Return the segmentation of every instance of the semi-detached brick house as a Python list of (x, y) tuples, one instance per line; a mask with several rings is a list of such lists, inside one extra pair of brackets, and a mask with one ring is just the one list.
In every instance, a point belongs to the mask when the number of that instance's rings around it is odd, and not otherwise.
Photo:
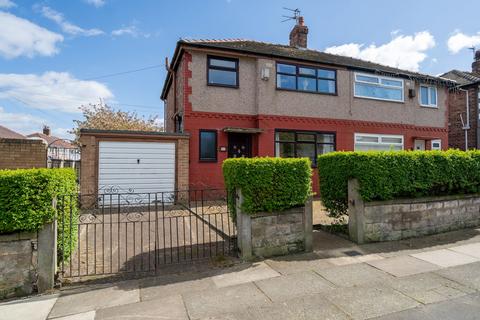
[[(301, 17), (290, 33), (290, 46), (245, 40), (180, 40), (177, 44), (164, 85), (161, 97), (165, 102), (165, 123), (167, 132), (188, 132), (190, 136), (190, 188), (223, 188), (221, 164), (227, 157), (254, 156), (311, 157), (314, 166), (317, 155), (335, 150), (443, 149), (448, 146), (447, 116), (448, 112), (448, 89), (454, 82), (440, 78), (394, 68), (360, 60), (307, 49), (307, 29)], [(314, 190), (318, 191), (317, 180), (314, 176)]]
[(455, 70), (452, 70), (442, 75), (442, 77), (450, 79), (456, 82), (457, 86), (451, 92), (449, 96), (449, 145), (451, 148), (466, 149), (480, 149), (480, 96), (479, 92), (480, 82), (480, 50), (475, 52), (475, 56), (471, 72)]

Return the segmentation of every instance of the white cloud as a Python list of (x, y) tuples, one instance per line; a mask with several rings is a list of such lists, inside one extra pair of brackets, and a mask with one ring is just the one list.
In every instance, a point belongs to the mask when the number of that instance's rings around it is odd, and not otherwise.
[(64, 112), (75, 113), (79, 112), (78, 108), (80, 105), (97, 102), (99, 98), (108, 100), (113, 98), (113, 94), (106, 85), (95, 81), (86, 81), (77, 79), (68, 73), (64, 72), (51, 72), (46, 72), (41, 75), (29, 74), (0, 74), (0, 99), (13, 99), (21, 102), (33, 108), (47, 110), (54, 110)]
[(114, 36), (118, 36), (129, 35), (136, 38), (137, 37), (142, 37), (149, 38), (150, 36), (150, 34), (141, 32), (136, 26), (132, 24), (132, 25), (125, 27), (120, 28), (112, 31), (111, 34)]
[(4, 8), (9, 9), (7, 8), (15, 7), (16, 5), (16, 4), (9, 0), (0, 0), (0, 8)]
[(43, 6), (40, 10), (43, 16), (53, 21), (59, 25), (63, 32), (72, 35), (93, 36), (97, 36), (105, 33), (101, 30), (96, 28), (90, 29), (84, 29), (66, 20), (62, 13), (58, 12), (51, 8), (47, 6)]
[(29, 134), (38, 131), (43, 127), (41, 126), (47, 122), (44, 119), (36, 117), (30, 114), (26, 113), (17, 113), (5, 112), (4, 108), (0, 107), (0, 124), (10, 129), (23, 134)]
[(71, 133), (69, 132), (73, 129), (71, 128), (54, 128), (56, 127), (52, 128), (52, 135), (55, 136), (65, 139), (70, 139), (70, 140), (74, 139), (74, 135)]
[(33, 23), (27, 20), (5, 12), (0, 12), (0, 54), (6, 58), (14, 58), (20, 56), (34, 57), (35, 55), (52, 56), (58, 52), (57, 43), (63, 41), (63, 36), (59, 34), (52, 32)]
[(413, 71), (418, 71), (421, 62), (427, 58), (426, 51), (434, 47), (435, 43), (434, 37), (427, 31), (415, 33), (413, 36), (397, 35), (389, 42), (385, 44), (377, 46), (372, 44), (367, 47), (363, 44), (351, 43), (327, 48), (324, 52), (335, 54), (353, 57), (390, 66)]
[(104, 0), (85, 0), (87, 3), (92, 5), (98, 8), (99, 7), (103, 6), (104, 5), (106, 1)]
[(456, 31), (453, 35), (448, 38), (447, 44), (448, 48), (451, 53), (455, 54), (459, 52), (463, 49), (464, 49), (476, 46), (480, 44), (480, 32), (475, 35), (470, 36), (460, 32), (461, 31)]

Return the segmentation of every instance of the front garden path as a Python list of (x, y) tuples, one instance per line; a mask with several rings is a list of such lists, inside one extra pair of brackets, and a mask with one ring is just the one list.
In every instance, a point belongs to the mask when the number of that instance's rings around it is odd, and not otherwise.
[(178, 269), (157, 277), (65, 288), (53, 294), (0, 303), (0, 319), (212, 319), (242, 320), (247, 319), (449, 319), (480, 319), (480, 229), (468, 229), (433, 236), (387, 243), (368, 244), (359, 246), (343, 238), (320, 231), (314, 233), (315, 250), (311, 253), (278, 258), (252, 263), (241, 263), (235, 260), (227, 268), (225, 261), (214, 261), (210, 265), (198, 264), (184, 270)]

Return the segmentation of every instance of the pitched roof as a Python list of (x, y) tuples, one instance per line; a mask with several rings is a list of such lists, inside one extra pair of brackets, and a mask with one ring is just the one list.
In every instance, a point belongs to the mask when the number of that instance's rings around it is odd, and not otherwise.
[[(453, 86), (454, 83), (444, 78), (436, 77), (425, 74), (400, 69), (372, 62), (354, 58), (322, 52), (316, 50), (299, 48), (286, 45), (241, 39), (206, 40), (204, 39), (195, 40), (189, 39), (182, 39), (177, 42), (177, 46), (172, 61), (171, 69), (175, 69), (177, 61), (177, 57), (181, 52), (180, 48), (183, 46), (222, 50), (234, 52), (252, 54), (270, 57), (293, 59), (300, 61), (318, 63), (377, 73), (382, 73), (399, 76), (407, 78), (414, 78), (420, 81), (429, 82), (437, 82), (442, 83), (447, 86)], [(170, 75), (168, 73), (162, 93), (162, 98), (165, 98), (168, 90), (170, 79)]]
[(26, 139), (26, 136), (25, 136), (14, 131), (5, 127), (0, 125), (0, 138), (11, 139)]
[(76, 146), (61, 138), (55, 136), (47, 135), (43, 133), (38, 132), (31, 134), (27, 135), (27, 137), (32, 138), (40, 138), (46, 141), (49, 146), (59, 148), (72, 149), (76, 148)]
[(457, 82), (457, 84), (461, 86), (468, 85), (480, 82), (480, 75), (470, 72), (455, 70), (455, 69), (441, 75), (441, 78), (442, 77), (453, 80), (453, 81)]

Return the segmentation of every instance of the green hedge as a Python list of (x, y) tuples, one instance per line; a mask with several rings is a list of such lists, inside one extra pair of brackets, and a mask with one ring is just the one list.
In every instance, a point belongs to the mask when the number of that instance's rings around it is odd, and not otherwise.
[(318, 165), (320, 184), (320, 193), (324, 204), (332, 216), (338, 216), (347, 213), (347, 183), (349, 178), (358, 178), (360, 185), (360, 194), (365, 201), (386, 200), (402, 198), (475, 193), (480, 192), (480, 151), (468, 151), (451, 150), (447, 151), (428, 151), (348, 152), (335, 152), (319, 156)]
[[(63, 257), (63, 243), (66, 242), (76, 245), (76, 223), (78, 218), (77, 201), (76, 196), (63, 198), (62, 195), (76, 193), (76, 175), (74, 169), (20, 169), (18, 170), (0, 170), (0, 234), (25, 231), (32, 232), (39, 230), (45, 223), (53, 221), (57, 210), (52, 206), (52, 202), (56, 197), (59, 210), (60, 212), (62, 206), (69, 209), (72, 208), (72, 224), (70, 224), (70, 211), (63, 222), (63, 215), (58, 215), (59, 234), (58, 239), (59, 257)], [(72, 239), (70, 239), (70, 229), (67, 237), (62, 238), (60, 234), (60, 227), (62, 224), (68, 227), (73, 226)], [(65, 251), (65, 256), (70, 256), (70, 249)]]
[[(311, 194), (311, 165), (310, 160), (306, 158), (294, 159), (270, 158), (244, 158), (228, 159), (223, 162), (223, 173), (226, 187), (229, 195), (233, 195), (236, 189), (241, 189), (244, 200), (242, 207), (242, 211), (246, 213), (251, 214), (258, 212), (266, 212), (279, 211), (294, 207), (303, 205), (307, 199)], [(230, 212), (235, 215), (235, 210), (233, 202), (229, 201)], [(231, 201), (234, 198), (228, 197)]]

